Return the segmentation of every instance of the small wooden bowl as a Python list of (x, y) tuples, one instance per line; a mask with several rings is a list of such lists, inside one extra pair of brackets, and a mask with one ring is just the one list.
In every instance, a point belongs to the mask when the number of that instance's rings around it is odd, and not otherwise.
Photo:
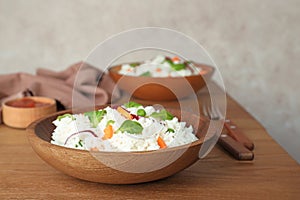
[(125, 91), (135, 97), (141, 99), (145, 100), (160, 101), (169, 101), (183, 98), (197, 92), (206, 85), (205, 81), (210, 80), (213, 73), (214, 69), (213, 67), (207, 65), (194, 63), (194, 67), (200, 67), (202, 70), (200, 74), (196, 75), (181, 77), (151, 77), (131, 76), (123, 75), (119, 73), (120, 68), (121, 70), (121, 65), (111, 67), (109, 70), (109, 74), (119, 88)]
[(56, 112), (56, 103), (54, 99), (52, 99), (44, 97), (39, 97), (35, 96), (37, 97), (25, 97), (25, 98), (34, 100), (34, 101), (47, 104), (39, 107), (28, 108), (24, 107), (15, 107), (10, 105), (12, 101), (20, 100), (21, 99), (17, 99), (4, 102), (2, 105), (3, 122), (8, 126), (16, 128), (25, 128), (34, 121), (49, 114)]
[[(188, 167), (197, 161), (199, 152), (209, 125), (209, 121), (205, 118), (200, 117), (190, 113), (186, 113), (179, 110), (167, 109), (177, 117), (182, 116), (186, 122), (194, 127), (197, 127), (196, 132), (199, 139), (191, 144), (171, 148), (167, 148), (163, 150), (136, 152), (91, 152), (84, 150), (73, 149), (55, 145), (50, 143), (52, 133), (55, 127), (52, 123), (58, 116), (67, 113), (72, 113), (71, 110), (57, 113), (39, 120), (30, 125), (27, 130), (27, 134), (30, 142), (36, 153), (46, 162), (58, 170), (68, 175), (81, 179), (96, 182), (114, 184), (132, 184), (152, 181), (164, 178), (172, 175)], [(138, 171), (134, 172), (126, 169), (139, 168), (145, 169), (150, 166), (155, 167), (145, 172)], [(106, 106), (99, 106), (98, 108), (103, 108)], [(169, 162), (165, 166), (165, 162)], [(112, 168), (111, 163), (114, 164)]]

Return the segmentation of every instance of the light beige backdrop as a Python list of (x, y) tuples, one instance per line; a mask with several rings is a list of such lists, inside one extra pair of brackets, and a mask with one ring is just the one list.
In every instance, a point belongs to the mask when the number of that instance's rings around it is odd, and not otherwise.
[(220, 67), (228, 93), (237, 100), (264, 125), (273, 138), (279, 143), (300, 163), (300, 103), (299, 82), (300, 76), (299, 64), (300, 46), (300, 1), (294, 0), (242, 0), (214, 0), (210, 1), (200, 0), (151, 0), (113, 0), (91, 0), (47, 1), (29, 0), (25, 1), (7, 0), (0, 0), (0, 74), (24, 71), (33, 73), (37, 67), (45, 67), (60, 71), (73, 63), (84, 59), (97, 44), (113, 34), (132, 28), (150, 26), (164, 27), (174, 29), (189, 35), (205, 47)]

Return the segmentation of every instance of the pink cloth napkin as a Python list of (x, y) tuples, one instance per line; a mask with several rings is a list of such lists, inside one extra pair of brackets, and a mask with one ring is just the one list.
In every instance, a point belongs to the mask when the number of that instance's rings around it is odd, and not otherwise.
[[(76, 97), (76, 102), (80, 102), (81, 105), (92, 105), (94, 102), (96, 106), (108, 103), (112, 97), (112, 92), (115, 86), (114, 82), (110, 79), (109, 75), (104, 73), (100, 70), (86, 63), (79, 62), (69, 67), (64, 71), (56, 72), (51, 70), (39, 68), (36, 72), (36, 75), (25, 73), (19, 73), (3, 75), (0, 75), (0, 102), (6, 101), (10, 99), (18, 98), (30, 95), (31, 92), (35, 96), (43, 96), (52, 98), (57, 100), (64, 105), (67, 109), (72, 107), (72, 98)], [(120, 98), (120, 93), (114, 91), (113, 98)], [(0, 124), (2, 121), (0, 116), (0, 118)]]

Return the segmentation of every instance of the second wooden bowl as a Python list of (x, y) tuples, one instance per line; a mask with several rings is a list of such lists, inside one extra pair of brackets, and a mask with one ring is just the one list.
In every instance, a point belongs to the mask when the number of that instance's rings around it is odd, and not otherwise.
[(196, 75), (181, 77), (153, 77), (135, 76), (131, 76), (123, 75), (119, 73), (121, 66), (114, 66), (109, 69), (109, 73), (112, 78), (115, 82), (119, 88), (125, 91), (131, 95), (137, 98), (145, 100), (158, 101), (167, 101), (179, 99), (186, 97), (192, 94), (197, 92), (206, 85), (206, 81), (210, 80), (213, 73), (214, 69), (213, 67), (207, 65), (194, 63), (195, 67), (200, 67), (202, 70), (200, 74)]

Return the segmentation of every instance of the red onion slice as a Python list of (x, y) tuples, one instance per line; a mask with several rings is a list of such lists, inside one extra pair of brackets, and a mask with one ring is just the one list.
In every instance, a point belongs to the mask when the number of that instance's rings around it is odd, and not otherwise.
[(93, 135), (94, 137), (98, 137), (93, 131), (89, 130), (85, 130), (77, 132), (76, 132), (70, 135), (66, 140), (64, 144), (65, 145), (66, 145), (69, 139), (76, 135), (83, 133), (89, 133)]

